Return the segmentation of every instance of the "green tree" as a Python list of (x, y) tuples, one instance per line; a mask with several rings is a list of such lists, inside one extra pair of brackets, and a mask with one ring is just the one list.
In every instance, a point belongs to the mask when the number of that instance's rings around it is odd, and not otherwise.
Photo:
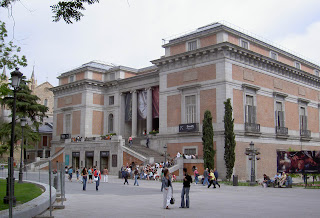
[(227, 173), (226, 171), (226, 178), (230, 180), (233, 171), (235, 160), (235, 148), (236, 144), (234, 130), (234, 120), (232, 117), (232, 112), (233, 110), (231, 104), (231, 99), (229, 98), (224, 102), (225, 108), (224, 122), (224, 126), (225, 132), (224, 131), (225, 137), (225, 152), (224, 156)]
[(204, 168), (214, 169), (214, 160), (216, 151), (214, 150), (213, 137), (214, 135), (212, 121), (212, 116), (210, 111), (208, 110), (206, 110), (204, 114), (203, 125), (203, 129), (202, 131), (203, 135), (202, 139), (203, 143), (203, 150)]
[[(85, 10), (85, 4), (86, 2), (89, 6), (95, 3), (99, 3), (99, 0), (70, 0), (68, 1), (59, 1), (57, 4), (50, 6), (53, 14), (53, 22), (57, 22), (61, 20), (61, 18), (68, 24), (73, 24), (72, 20), (74, 19), (76, 21), (80, 21), (83, 16), (85, 16), (80, 12)], [(0, 7), (7, 8), (8, 8), (15, 2), (16, 2), (20, 0), (1, 0), (0, 3)]]
[[(20, 118), (25, 117), (29, 119), (32, 124), (31, 126), (27, 125), (24, 130), (24, 136), (27, 141), (37, 142), (40, 138), (38, 132), (37, 132), (40, 125), (43, 121), (43, 118), (47, 116), (44, 114), (48, 111), (48, 107), (47, 107), (36, 102), (40, 99), (37, 96), (32, 94), (32, 92), (27, 85), (26, 77), (23, 77), (21, 82), (20, 87), (17, 91), (16, 96), (16, 121), (19, 122)], [(2, 145), (0, 150), (0, 154), (5, 152), (9, 148), (11, 132), (11, 123), (4, 123), (4, 122), (0, 124), (0, 138)], [(3, 99), (3, 104), (12, 110), (13, 104), (13, 90), (10, 90), (9, 95)], [(15, 127), (15, 137), (14, 141), (21, 139), (21, 125), (17, 124)]]

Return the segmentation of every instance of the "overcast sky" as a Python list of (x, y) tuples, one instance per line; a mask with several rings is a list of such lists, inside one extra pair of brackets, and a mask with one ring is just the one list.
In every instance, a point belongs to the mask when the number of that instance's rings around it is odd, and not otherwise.
[(161, 46), (163, 39), (215, 22), (223, 20), (240, 27), (250, 32), (261, 36), (311, 59), (320, 62), (320, 0), (226, 0), (222, 1), (210, 0), (100, 0), (100, 3), (88, 6), (81, 21), (73, 24), (67, 24), (63, 21), (56, 23), (52, 22), (52, 16), (50, 5), (59, 2), (55, 0), (22, 0), (14, 4), (13, 9), (14, 24), (6, 9), (0, 9), (0, 20), (5, 21), (10, 35), (7, 39), (12, 39), (13, 27), (14, 25), (14, 43), (20, 46), (23, 54), (27, 55), (28, 67), (19, 69), (28, 79), (31, 75), (33, 66), (35, 66), (35, 75), (39, 84), (48, 81), (54, 86), (58, 85), (57, 75), (93, 60), (97, 60), (135, 68), (147, 67), (151, 65), (150, 61), (159, 58), (164, 54), (164, 50)]

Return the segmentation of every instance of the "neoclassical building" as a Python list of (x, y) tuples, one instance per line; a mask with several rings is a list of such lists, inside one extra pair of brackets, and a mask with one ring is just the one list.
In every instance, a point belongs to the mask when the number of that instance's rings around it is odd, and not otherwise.
[[(236, 138), (236, 159), (234, 171), (242, 181), (250, 178), (251, 165), (245, 151), (251, 141), (260, 149), (260, 160), (256, 162), (256, 174), (259, 179), (263, 174), (274, 175), (277, 169), (277, 150), (320, 150), (319, 119), (319, 107), (320, 93), (319, 66), (288, 52), (221, 23), (213, 23), (168, 41), (163, 45), (165, 55), (156, 60), (151, 61), (153, 65), (142, 69), (138, 69), (95, 62), (85, 64), (78, 68), (59, 75), (59, 86), (52, 88), (54, 95), (54, 127), (51, 153), (56, 155), (52, 158), (57, 161), (64, 161), (68, 166), (80, 167), (96, 165), (101, 168), (106, 167), (113, 173), (117, 173), (121, 165), (132, 162), (150, 162), (154, 160), (142, 152), (145, 141), (145, 134), (157, 129), (160, 133), (150, 135), (150, 149), (160, 153), (167, 152), (172, 158), (178, 153), (195, 154), (199, 159), (183, 160), (185, 167), (197, 166), (202, 174), (203, 169), (202, 122), (205, 110), (210, 110), (213, 116), (215, 159), (215, 165), (220, 173), (221, 178), (225, 178), (224, 143), (224, 102), (230, 97), (233, 107), (234, 127)], [(135, 144), (141, 144), (141, 152), (131, 149), (124, 145), (129, 136), (133, 136)], [(111, 140), (102, 140), (103, 136), (116, 133)], [(178, 174), (177, 168), (171, 168), (174, 173)], [(81, 138), (78, 142), (74, 141), (74, 137)]]

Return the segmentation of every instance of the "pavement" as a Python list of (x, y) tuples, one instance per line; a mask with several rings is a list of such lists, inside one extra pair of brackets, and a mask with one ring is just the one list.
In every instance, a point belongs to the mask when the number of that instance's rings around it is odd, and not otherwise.
[[(317, 217), (320, 213), (319, 201), (320, 199), (320, 189), (306, 189), (298, 187), (290, 188), (263, 188), (260, 186), (253, 187), (239, 186), (230, 186), (221, 184), (221, 188), (209, 189), (205, 186), (192, 184), (190, 191), (190, 208), (179, 208), (181, 202), (180, 195), (182, 187), (182, 183), (173, 183), (173, 193), (176, 203), (170, 206), (170, 210), (162, 209), (162, 203), (163, 195), (160, 191), (161, 185), (160, 181), (152, 181), (138, 180), (140, 186), (133, 186), (134, 180), (129, 180), (129, 185), (123, 185), (123, 180), (113, 176), (109, 176), (109, 183), (100, 183), (99, 191), (95, 191), (95, 183), (87, 184), (87, 190), (82, 192), (82, 184), (73, 180), (73, 182), (66, 181), (66, 194), (65, 209), (53, 211), (53, 217), (74, 217), (78, 218), (87, 217), (162, 217), (282, 217)], [(32, 178), (38, 179), (38, 173), (33, 176), (30, 172)]]

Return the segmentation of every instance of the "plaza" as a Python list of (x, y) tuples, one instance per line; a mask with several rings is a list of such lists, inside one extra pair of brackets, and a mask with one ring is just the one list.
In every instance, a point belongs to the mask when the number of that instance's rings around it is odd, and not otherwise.
[(73, 180), (73, 182), (66, 181), (66, 196), (65, 209), (53, 211), (53, 217), (157, 217), (302, 217), (315, 217), (320, 211), (318, 205), (320, 189), (316, 189), (292, 188), (293, 189), (281, 188), (263, 188), (260, 186), (253, 187), (241, 186), (230, 186), (222, 184), (221, 188), (209, 189), (205, 186), (192, 184), (190, 191), (190, 209), (180, 209), (180, 194), (182, 187), (182, 183), (177, 182), (173, 184), (173, 194), (176, 201), (168, 210), (162, 208), (162, 192), (160, 192), (161, 184), (159, 181), (153, 181), (139, 180), (139, 186), (133, 186), (133, 180), (129, 180), (129, 185), (123, 185), (123, 180), (113, 176), (109, 176), (109, 183), (101, 183), (98, 192), (95, 189), (95, 184), (87, 184), (87, 191), (82, 191), (82, 184)]

